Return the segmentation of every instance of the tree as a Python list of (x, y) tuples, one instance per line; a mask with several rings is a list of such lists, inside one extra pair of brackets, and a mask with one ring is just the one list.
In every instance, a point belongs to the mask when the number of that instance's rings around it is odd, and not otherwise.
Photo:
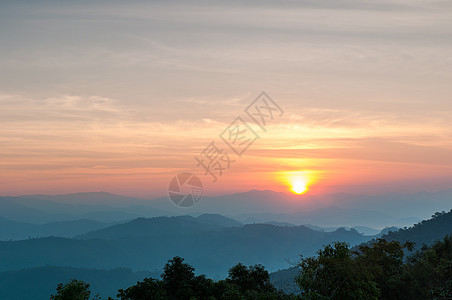
[(226, 285), (222, 295), (227, 295), (228, 298), (223, 299), (282, 299), (286, 296), (282, 292), (278, 292), (271, 283), (269, 274), (262, 265), (256, 265), (247, 267), (240, 263), (230, 268), (228, 277), (225, 281)]
[(184, 259), (178, 256), (177, 256), (172, 259), (168, 261), (164, 267), (164, 271), (162, 275), (162, 280), (166, 290), (167, 295), (169, 299), (189, 299), (193, 294), (193, 288), (192, 284), (195, 278), (194, 268), (188, 264), (184, 263)]
[(304, 299), (378, 299), (379, 293), (376, 284), (372, 281), (369, 273), (359, 268), (347, 243), (340, 242), (336, 242), (331, 245), (325, 246), (317, 252), (317, 257), (303, 258), (298, 265), (301, 271), (296, 281), (301, 290), (301, 294)]
[(277, 290), (270, 284), (270, 278), (269, 274), (262, 265), (256, 265), (247, 267), (240, 263), (231, 268), (229, 271), (229, 275), (227, 281), (228, 282), (235, 284), (239, 287), (242, 292), (253, 290), (259, 292), (274, 292)]
[(90, 285), (86, 282), (73, 279), (69, 282), (64, 284), (63, 283), (59, 283), (56, 289), (58, 294), (54, 295), (51, 295), (50, 299), (53, 300), (88, 300), (90, 296)]
[(244, 296), (243, 296), (239, 286), (230, 282), (228, 282), (225, 280), (221, 280), (219, 281), (214, 283), (214, 288), (213, 295), (216, 297), (213, 299), (226, 300), (245, 300)]
[(176, 256), (165, 265), (163, 274), (162, 275), (162, 281), (165, 288), (168, 299), (175, 299), (179, 300), (184, 299), (207, 299), (213, 292), (213, 280), (205, 278), (205, 275), (195, 276), (194, 269), (191, 265), (184, 263), (184, 259), (178, 256)]
[(380, 298), (383, 299), (405, 299), (408, 297), (410, 282), (411, 280), (405, 270), (403, 261), (404, 255), (404, 249), (411, 251), (413, 250), (414, 243), (408, 242), (402, 244), (397, 241), (387, 241), (384, 239), (377, 239), (371, 246), (365, 245), (360, 246), (358, 251), (356, 259), (359, 266), (362, 270), (367, 270), (376, 284), (381, 293)]
[(195, 276), (194, 269), (191, 265), (185, 263), (183, 258), (177, 256), (168, 261), (161, 276), (162, 280), (147, 278), (133, 286), (126, 289), (119, 290), (117, 296), (122, 300), (141, 300), (182, 299), (207, 299), (214, 294), (214, 284), (212, 280), (205, 277), (205, 275)]
[(409, 258), (406, 268), (412, 280), (411, 288), (415, 291), (418, 299), (452, 299), (452, 236), (446, 235), (442, 241), (438, 241), (429, 247), (424, 245), (422, 248)]
[(195, 276), (194, 268), (188, 264), (184, 263), (183, 258), (177, 256), (168, 261), (161, 276), (162, 280), (148, 278), (124, 290), (119, 290), (117, 296), (122, 300), (161, 300), (166, 299), (189, 300), (228, 300), (293, 299), (281, 292), (277, 292), (275, 288), (271, 285), (269, 275), (263, 266), (259, 265), (246, 267), (242, 264), (238, 264), (229, 270), (229, 275), (227, 279), (215, 282), (204, 275)]
[(126, 289), (122, 289), (118, 290), (117, 296), (122, 300), (163, 300), (167, 299), (166, 295), (166, 291), (162, 281), (151, 278), (146, 278), (141, 282), (137, 282), (137, 284)]

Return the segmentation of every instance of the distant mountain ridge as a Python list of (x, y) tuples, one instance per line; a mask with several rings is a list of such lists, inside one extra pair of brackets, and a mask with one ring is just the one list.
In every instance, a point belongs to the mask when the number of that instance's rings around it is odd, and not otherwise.
[[(143, 216), (151, 216), (170, 215), (170, 213), (155, 208), (149, 205), (149, 201), (102, 192), (100, 193), (89, 193), (73, 194), (53, 196), (42, 195), (11, 197), (0, 197), (0, 216), (8, 219), (12, 221), (41, 224), (52, 222), (82, 219), (92, 219), (103, 222), (111, 222), (128, 220)], [(80, 195), (81, 199), (76, 198)]]
[(47, 201), (51, 201), (57, 203), (73, 204), (84, 205), (104, 205), (107, 201), (108, 206), (115, 207), (126, 207), (136, 205), (141, 205), (146, 204), (149, 200), (139, 198), (124, 196), (102, 191), (103, 192), (88, 192), (74, 193), (54, 195), (44, 195), (40, 194), (34, 195), (28, 195), (20, 196), (17, 198), (27, 199)]
[(303, 226), (285, 227), (266, 224), (250, 224), (244, 225), (220, 215), (202, 215), (197, 217), (188, 216), (141, 218), (83, 234), (74, 239), (51, 237), (30, 239), (11, 242), (0, 242), (0, 256), (9, 258), (0, 262), (0, 271), (14, 270), (45, 265), (106, 269), (118, 267), (124, 267), (136, 270), (153, 270), (162, 266), (169, 259), (177, 255), (186, 258), (201, 272), (217, 278), (225, 276), (229, 268), (238, 262), (249, 264), (263, 264), (271, 270), (279, 269), (288, 265), (287, 261), (296, 260), (300, 254), (311, 255), (321, 246), (336, 240), (346, 241), (354, 245), (368, 240), (372, 237), (360, 235), (356, 230), (339, 229), (333, 232), (319, 232)]
[[(340, 193), (335, 194), (315, 195), (306, 194), (298, 195), (266, 190), (256, 190), (212, 197), (204, 197), (193, 207), (187, 209), (185, 214), (198, 213), (221, 213), (222, 215), (233, 216), (253, 214), (258, 215), (271, 213), (276, 214), (285, 214), (304, 213), (335, 206), (344, 209), (363, 210), (385, 215), (393, 218), (393, 223), (384, 225), (405, 226), (410, 226), (422, 219), (426, 219), (436, 211), (448, 210), (452, 196), (452, 189), (434, 192), (399, 193), (385, 193), (377, 195), (360, 195)], [(170, 204), (165, 196), (151, 200), (151, 205), (156, 208), (172, 212), (179, 212), (178, 208)], [(334, 224), (338, 226), (349, 226), (349, 224)], [(369, 224), (359, 224), (367, 226)], [(241, 222), (245, 220), (240, 218)]]
[(83, 193), (50, 196), (46, 195), (30, 195), (15, 197), (0, 197), (0, 216), (18, 222), (42, 224), (51, 222), (84, 219), (91, 219), (102, 222), (128, 221), (140, 217), (144, 217), (190, 215), (194, 216), (207, 213), (229, 216), (242, 223), (286, 222), (297, 225), (308, 224), (324, 227), (348, 227), (365, 226), (373, 228), (383, 228), (389, 226), (403, 227), (412, 225), (419, 221), (421, 216), (436, 208), (444, 209), (452, 198), (452, 190), (437, 192), (424, 192), (408, 194), (384, 194), (375, 196), (361, 195), (336, 194), (316, 196), (312, 195), (297, 195), (271, 191), (252, 190), (247, 192), (211, 197), (205, 197), (193, 207), (182, 210), (174, 205), (165, 197), (148, 200), (112, 194), (107, 192)]
[(241, 226), (241, 223), (229, 218), (220, 215), (208, 214), (204, 214), (197, 217), (187, 216), (181, 216), (145, 218), (138, 218), (126, 223), (116, 225), (77, 236), (78, 239), (91, 239), (95, 238), (106, 239), (128, 238), (135, 237), (153, 237), (163, 235), (167, 236), (169, 235), (198, 234), (209, 231), (214, 231), (229, 227)]
[(433, 215), (431, 219), (425, 220), (422, 221), (409, 228), (403, 228), (397, 231), (391, 231), (383, 235), (382, 238), (389, 241), (396, 240), (403, 243), (407, 241), (414, 242), (415, 244), (415, 248), (419, 249), (423, 244), (430, 245), (434, 242), (443, 239), (446, 234), (452, 234), (452, 209), (448, 212), (438, 212)]
[(238, 216), (238, 219), (245, 223), (257, 223), (266, 222), (266, 220), (270, 220), (278, 222), (289, 222), (297, 225), (308, 224), (320, 226), (341, 227), (345, 226), (350, 227), (362, 225), (364, 224), (370, 227), (382, 227), (395, 221), (395, 218), (379, 212), (353, 209), (347, 209), (334, 206), (322, 208), (307, 212), (300, 212), (288, 214), (278, 214), (274, 213), (258, 214), (245, 214)]
[(42, 224), (33, 224), (29, 223), (12, 221), (2, 217), (0, 217), (0, 240), (18, 240), (30, 238), (53, 236), (66, 237), (71, 237), (94, 230), (98, 230), (112, 225), (115, 223), (108, 223), (100, 222), (89, 219), (84, 219), (65, 221), (53, 222)]

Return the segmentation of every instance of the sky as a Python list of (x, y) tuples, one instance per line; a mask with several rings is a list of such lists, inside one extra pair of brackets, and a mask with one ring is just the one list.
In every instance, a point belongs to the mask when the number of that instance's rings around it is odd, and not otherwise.
[[(290, 192), (295, 180), (313, 194), (339, 193), (370, 194), (397, 192), (435, 191), (452, 188), (452, 5), (450, 1), (417, 0), (371, 1), (287, 1), (33, 1), (0, 1), (0, 195), (49, 194), (94, 191), (105, 191), (139, 197), (164, 196), (171, 178), (181, 172), (196, 173), (203, 182), (205, 195), (216, 195), (257, 189)], [(238, 157), (219, 136), (239, 116), (259, 137)], [(213, 178), (197, 165), (196, 159), (212, 142), (234, 161), (213, 183)], [(264, 91), (284, 112), (269, 121), (265, 131), (254, 123), (244, 111)]]

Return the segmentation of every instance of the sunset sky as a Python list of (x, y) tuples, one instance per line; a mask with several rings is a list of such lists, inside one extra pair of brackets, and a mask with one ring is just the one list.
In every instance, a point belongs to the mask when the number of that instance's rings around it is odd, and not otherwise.
[[(169, 180), (179, 172), (196, 172), (204, 183), (206, 196), (258, 189), (268, 189), (289, 193), (295, 178), (302, 178), (308, 186), (308, 193), (319, 194), (341, 192), (375, 194), (389, 192), (433, 191), (452, 188), (452, 3), (447, 1), (413, 0), (379, 1), (182, 1), (27, 1), (0, 3), (0, 195), (51, 194), (90, 191), (103, 191), (139, 197), (165, 196)], [(198, 168), (195, 157), (213, 141), (225, 150), (235, 162), (215, 183)], [(241, 116), (260, 136), (241, 157), (235, 155), (219, 136), (235, 118)], [(250, 121), (244, 110), (263, 90), (285, 111), (282, 116), (269, 122), (266, 133)]]

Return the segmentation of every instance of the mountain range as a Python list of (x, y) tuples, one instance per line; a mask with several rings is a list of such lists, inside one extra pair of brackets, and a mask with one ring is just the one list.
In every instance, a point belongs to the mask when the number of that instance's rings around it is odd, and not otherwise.
[(163, 266), (167, 260), (177, 255), (183, 257), (201, 273), (217, 279), (224, 278), (228, 269), (240, 261), (246, 265), (263, 264), (271, 272), (271, 280), (274, 285), (287, 291), (297, 291), (292, 282), (298, 271), (293, 265), (299, 260), (299, 255), (311, 256), (324, 245), (336, 241), (345, 241), (352, 245), (371, 242), (375, 237), (382, 237), (389, 240), (416, 241), (418, 249), (423, 243), (428, 244), (452, 232), (452, 212), (435, 214), (432, 219), (423, 221), (412, 227), (398, 230), (393, 228), (374, 236), (365, 236), (352, 229), (348, 230), (340, 228), (330, 232), (314, 230), (305, 226), (299, 226), (288, 224), (243, 224), (221, 215), (205, 214), (195, 217), (189, 216), (138, 218), (128, 222), (115, 224), (70, 238), (50, 237), (0, 242), (0, 256), (9, 258), (0, 261), (0, 295), (9, 299), (47, 299), (50, 293), (54, 292), (57, 283), (76, 278), (92, 283), (93, 294), (97, 292), (104, 296), (115, 296), (117, 289), (126, 287), (146, 277), (158, 278)]
[(12, 197), (0, 197), (0, 216), (12, 221), (39, 224), (61, 221), (71, 221), (83, 219), (89, 219), (105, 223), (127, 221), (140, 217), (171, 216), (190, 215), (195, 216), (207, 213), (224, 215), (243, 223), (287, 222), (296, 225), (307, 224), (324, 227), (350, 227), (363, 226), (379, 229), (390, 226), (395, 226), (399, 227), (410, 226), (438, 211), (447, 210), (452, 196), (452, 189), (438, 192), (423, 192), (411, 194), (383, 194), (374, 196), (364, 195), (336, 194), (318, 196), (314, 195), (296, 195), (270, 191), (251, 190), (247, 192), (213, 197), (205, 197), (194, 206), (182, 209), (169, 201), (167, 197), (163, 197), (152, 199), (142, 199), (103, 192), (93, 193), (81, 193), (49, 196), (45, 195), (32, 195)]
[(197, 217), (184, 216), (141, 218), (85, 233), (72, 238), (53, 237), (33, 238), (24, 240), (0, 242), (0, 255), (9, 259), (0, 261), (0, 271), (17, 270), (24, 268), (51, 265), (70, 267), (109, 269), (119, 267), (129, 268), (136, 271), (145, 270), (154, 270), (161, 267), (167, 260), (176, 255), (184, 257), (201, 272), (216, 278), (225, 276), (229, 268), (238, 261), (248, 264), (263, 264), (271, 270), (275, 270), (290, 266), (288, 262), (297, 260), (299, 255), (313, 255), (319, 247), (336, 240), (346, 241), (354, 245), (370, 240), (374, 236), (365, 236), (352, 229), (348, 230), (341, 228), (331, 232), (316, 231), (305, 226), (277, 226), (269, 224), (243, 224), (220, 215), (201, 215)]
[[(275, 285), (286, 286), (296, 270), (292, 266), (298, 261), (300, 256), (313, 256), (322, 246), (335, 241), (343, 241), (355, 246), (382, 237), (389, 240), (414, 241), (418, 247), (452, 233), (452, 213), (436, 213), (433, 219), (419, 222), (421, 214), (402, 213), (398, 213), (397, 209), (384, 211), (363, 204), (356, 209), (348, 204), (354, 201), (350, 195), (334, 195), (332, 203), (318, 197), (316, 205), (303, 205), (298, 196), (268, 191), (253, 191), (249, 192), (201, 199), (200, 205), (187, 209), (180, 209), (165, 198), (149, 200), (127, 197), (106, 193), (88, 193), (50, 196), (40, 195), (0, 198), (0, 257), (9, 258), (0, 260), (0, 295), (8, 295), (8, 299), (14, 299), (12, 287), (20, 287), (20, 278), (33, 283), (29, 286), (36, 291), (34, 295), (48, 295), (50, 289), (55, 288), (56, 280), (68, 278), (70, 274), (96, 282), (95, 290), (113, 296), (116, 290), (146, 276), (158, 277), (164, 264), (174, 256), (181, 256), (200, 273), (215, 279), (224, 278), (230, 267), (240, 262), (246, 265), (262, 264), (272, 273), (271, 277)], [(432, 196), (432, 207), (451, 206), (443, 200), (450, 192), (445, 191), (440, 193), (418, 194), (416, 200), (427, 195)], [(391, 195), (392, 199), (398, 199), (403, 203), (410, 195)], [(212, 210), (215, 205), (219, 205), (218, 212), (223, 208), (230, 214), (219, 214)], [(248, 210), (253, 205), (260, 206), (257, 211)], [(359, 198), (364, 203), (374, 196)], [(397, 229), (394, 225), (408, 228)]]

